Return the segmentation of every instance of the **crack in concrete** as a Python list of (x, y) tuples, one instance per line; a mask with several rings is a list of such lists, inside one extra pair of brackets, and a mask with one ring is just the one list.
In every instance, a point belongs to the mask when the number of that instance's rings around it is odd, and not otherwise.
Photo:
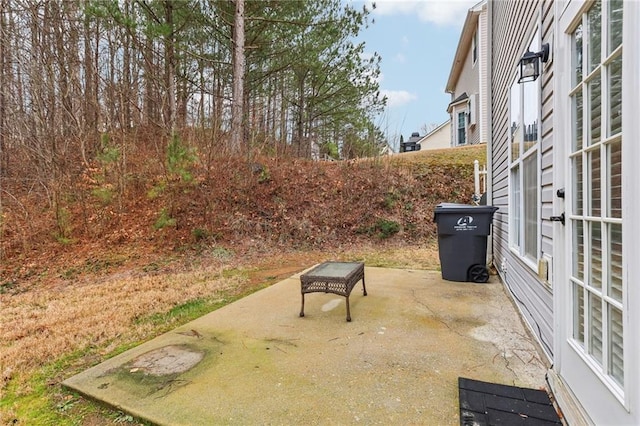
[(412, 296), (414, 300), (418, 305), (423, 307), (427, 309), (427, 311), (431, 314), (434, 319), (443, 325), (452, 332), (462, 337), (469, 337), (465, 334), (460, 332), (454, 328), (439, 315), (428, 305), (420, 299), (418, 298), (416, 289), (412, 289)]

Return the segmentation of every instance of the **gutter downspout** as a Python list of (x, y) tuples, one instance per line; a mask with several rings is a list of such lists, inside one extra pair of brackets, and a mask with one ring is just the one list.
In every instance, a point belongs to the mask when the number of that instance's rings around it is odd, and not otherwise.
[[(487, 163), (485, 180), (487, 198), (487, 205), (493, 205), (493, 163), (492, 159), (493, 137), (493, 98), (492, 100), (493, 90), (492, 80), (493, 72), (493, 54), (492, 50), (493, 42), (493, 1), (487, 1), (487, 68), (486, 76), (488, 82), (486, 95), (487, 97), (487, 139)], [(491, 262), (498, 270), (500, 266), (495, 261), (493, 249), (493, 240), (496, 234), (492, 232), (491, 238), (488, 239), (487, 253), (489, 253)]]

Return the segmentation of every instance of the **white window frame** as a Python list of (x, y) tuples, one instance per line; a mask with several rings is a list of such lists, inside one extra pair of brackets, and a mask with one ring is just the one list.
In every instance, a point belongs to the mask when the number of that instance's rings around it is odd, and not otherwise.
[[(455, 127), (455, 136), (456, 146), (460, 146), (467, 145), (468, 143), (467, 118), (467, 114), (466, 110), (461, 108), (456, 108), (454, 112), (456, 118)], [(460, 143), (460, 130), (464, 128), (464, 142)], [(463, 127), (460, 127), (461, 121), (461, 116), (463, 117), (462, 119)]]
[(475, 66), (478, 60), (478, 55), (479, 57), (478, 50), (478, 45), (477, 41), (478, 35), (478, 29), (476, 26), (472, 39), (472, 65)]
[[(531, 269), (537, 272), (541, 253), (541, 169), (540, 161), (541, 133), (541, 113), (542, 101), (541, 78), (531, 82), (519, 83), (517, 74), (513, 80), (509, 96), (509, 128), (508, 132), (509, 144), (509, 204), (510, 208), (509, 217), (509, 246), (512, 253)], [(535, 229), (533, 237), (535, 241), (535, 253), (531, 254), (527, 253), (527, 243), (531, 237), (527, 237), (525, 205), (528, 193), (525, 188), (525, 177), (523, 172), (525, 163), (534, 157), (536, 181), (535, 194)], [(537, 92), (535, 108), (536, 113), (535, 142), (527, 148), (527, 143), (532, 141), (525, 141), (525, 122), (524, 113), (526, 100), (525, 95), (528, 90), (533, 90)], [(519, 97), (517, 102), (518, 112), (518, 138), (513, 138), (512, 126), (513, 112), (513, 95), (512, 90), (517, 90)], [(540, 29), (536, 30), (528, 45), (528, 51), (538, 51), (541, 44)], [(518, 155), (514, 157), (513, 146), (515, 139), (519, 145)]]

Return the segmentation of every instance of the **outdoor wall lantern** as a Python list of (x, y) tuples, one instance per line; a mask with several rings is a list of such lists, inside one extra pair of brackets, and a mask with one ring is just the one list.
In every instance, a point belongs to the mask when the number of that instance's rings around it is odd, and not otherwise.
[(544, 63), (548, 62), (550, 47), (548, 43), (542, 44), (542, 50), (535, 53), (527, 51), (519, 61), (520, 73), (520, 77), (517, 83), (522, 83), (536, 80), (540, 74), (540, 61)]

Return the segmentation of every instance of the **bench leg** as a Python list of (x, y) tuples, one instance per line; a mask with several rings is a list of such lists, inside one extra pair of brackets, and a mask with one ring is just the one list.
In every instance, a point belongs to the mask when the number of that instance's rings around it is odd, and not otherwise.
[(299, 315), (300, 317), (304, 317), (304, 307), (305, 295), (306, 294), (302, 293), (302, 301), (301, 310)]
[(365, 279), (364, 274), (362, 279), (363, 291), (363, 295), (366, 296), (367, 296), (367, 293), (365, 283)]
[(349, 301), (349, 297), (347, 294), (346, 298), (346, 302), (347, 316), (346, 318), (347, 322), (351, 322), (350, 307)]

